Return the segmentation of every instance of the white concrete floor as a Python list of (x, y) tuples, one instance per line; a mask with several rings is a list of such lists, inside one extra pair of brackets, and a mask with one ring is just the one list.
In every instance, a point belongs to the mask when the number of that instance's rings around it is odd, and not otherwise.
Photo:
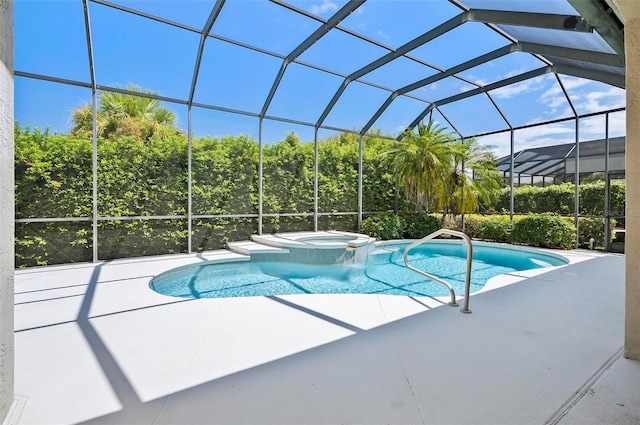
[(221, 299), (181, 300), (158, 295), (147, 287), (152, 276), (177, 266), (227, 254), (220, 252), (17, 270), (15, 287), (16, 365), (16, 409), (10, 423), (23, 424), (103, 423), (108, 424), (432, 424), (640, 424), (640, 363), (619, 358), (623, 344), (624, 294), (624, 256), (571, 251), (572, 265), (501, 277), (470, 299), (472, 314), (467, 315), (434, 299), (365, 295), (307, 295)]

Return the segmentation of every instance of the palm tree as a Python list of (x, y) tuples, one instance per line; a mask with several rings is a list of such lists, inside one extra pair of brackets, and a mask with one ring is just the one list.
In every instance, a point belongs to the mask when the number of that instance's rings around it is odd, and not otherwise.
[[(168, 129), (175, 129), (175, 114), (168, 108), (162, 105), (158, 99), (115, 92), (101, 91), (98, 95), (97, 130), (98, 135), (106, 138), (112, 135), (136, 135), (147, 139), (153, 135)], [(73, 125), (72, 132), (90, 134), (92, 130), (92, 119), (93, 109), (90, 104), (87, 103), (73, 111), (71, 119)], [(132, 92), (155, 95), (156, 93), (141, 88), (130, 83), (126, 89)]]
[(457, 214), (472, 213), (478, 211), (480, 202), (489, 204), (495, 201), (498, 192), (502, 184), (502, 177), (495, 164), (495, 157), (486, 147), (478, 144), (474, 138), (460, 140), (452, 145), (451, 165), (448, 176), (444, 179), (447, 189), (443, 192), (448, 195), (446, 204), (452, 213)]
[(442, 184), (451, 163), (451, 148), (453, 138), (451, 134), (445, 132), (446, 128), (440, 126), (430, 119), (426, 124), (422, 123), (418, 126), (417, 133), (410, 129), (405, 130), (397, 147), (392, 153), (396, 155), (393, 159), (394, 167), (400, 183), (405, 185), (407, 200), (414, 203), (418, 209), (428, 212), (430, 208), (439, 209), (443, 207), (443, 202), (446, 198), (444, 192), (445, 188)]

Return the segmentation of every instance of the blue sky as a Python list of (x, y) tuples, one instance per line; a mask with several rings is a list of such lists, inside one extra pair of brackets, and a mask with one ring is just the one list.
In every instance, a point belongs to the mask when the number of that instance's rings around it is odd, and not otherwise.
[[(97, 84), (114, 87), (133, 83), (169, 98), (188, 99), (199, 42), (198, 34), (89, 2)], [(78, 0), (15, 0), (15, 70), (90, 83), (82, 2)], [(259, 114), (283, 60), (210, 38), (205, 45), (194, 101)], [(264, 0), (227, 0), (211, 33), (285, 56), (321, 25), (318, 21)], [(352, 30), (394, 49), (462, 12), (446, 1), (369, 0), (340, 24), (344, 29)], [(70, 112), (92, 98), (89, 89), (15, 77), (15, 116), (22, 124), (68, 132)], [(287, 69), (266, 115), (315, 123), (344, 78), (293, 62)], [(549, 74), (492, 91), (490, 95), (514, 126), (572, 116), (571, 109), (554, 75)], [(508, 44), (509, 40), (478, 23), (467, 23), (409, 53), (412, 57), (445, 69)], [(299, 61), (347, 75), (386, 54), (387, 50), (334, 29), (300, 56)], [(469, 90), (475, 86), (450, 77), (408, 93), (411, 97), (399, 96), (372, 127), (394, 135), (404, 128), (433, 101)], [(352, 81), (323, 124), (346, 129), (360, 129), (391, 94), (374, 86)], [(485, 94), (440, 108), (464, 136), (508, 128)], [(118, 4), (199, 29), (203, 27), (215, 0), (135, 1), (113, 0)], [(579, 114), (624, 106), (624, 91), (608, 85), (567, 76), (561, 77)], [(258, 138), (258, 119), (193, 107), (192, 122), (196, 136), (248, 133)], [(542, 67), (544, 63), (528, 54), (514, 53), (463, 72), (459, 76), (483, 85)], [(399, 58), (363, 77), (363, 81), (395, 90), (433, 74), (437, 71), (409, 59)], [(517, 146), (537, 146), (574, 141), (573, 122), (517, 131)], [(504, 7), (545, 12), (574, 13), (566, 1), (506, 2), (467, 0), (470, 7)], [(288, 132), (295, 131), (305, 141), (313, 139), (313, 127), (264, 120), (263, 135), (267, 144), (285, 137)], [(346, 3), (334, 0), (295, 0), (290, 4), (326, 19)], [(581, 121), (581, 141), (603, 137), (602, 118)], [(500, 155), (508, 153), (509, 133), (481, 139)], [(610, 116), (611, 135), (624, 135), (624, 112)], [(183, 105), (167, 103), (177, 114), (179, 127), (187, 129), (187, 108)], [(434, 118), (447, 126), (445, 119), (436, 111)], [(334, 133), (329, 130), (320, 130), (320, 137)]]

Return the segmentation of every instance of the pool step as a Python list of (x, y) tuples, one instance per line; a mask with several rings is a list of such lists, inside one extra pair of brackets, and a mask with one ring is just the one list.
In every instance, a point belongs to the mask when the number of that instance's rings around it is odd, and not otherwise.
[(280, 253), (284, 254), (289, 253), (289, 249), (275, 247), (251, 241), (243, 241), (239, 242), (229, 242), (226, 247), (231, 251), (237, 253), (245, 255), (257, 254)]
[(197, 255), (206, 261), (211, 261), (217, 263), (235, 262), (242, 261), (249, 261), (250, 257), (246, 254), (235, 252), (228, 250), (217, 250), (197, 254)]

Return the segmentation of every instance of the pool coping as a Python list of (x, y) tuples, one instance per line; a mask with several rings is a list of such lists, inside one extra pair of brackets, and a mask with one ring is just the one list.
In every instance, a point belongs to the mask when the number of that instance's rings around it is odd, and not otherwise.
[[(305, 232), (293, 232), (279, 233), (264, 235), (251, 235), (251, 240), (255, 242), (274, 247), (281, 248), (308, 248), (319, 249), (356, 248), (363, 247), (375, 243), (375, 239), (364, 234), (341, 231), (329, 230), (331, 231)], [(319, 240), (334, 237), (351, 238), (351, 239), (325, 243), (313, 243), (314, 240)]]

